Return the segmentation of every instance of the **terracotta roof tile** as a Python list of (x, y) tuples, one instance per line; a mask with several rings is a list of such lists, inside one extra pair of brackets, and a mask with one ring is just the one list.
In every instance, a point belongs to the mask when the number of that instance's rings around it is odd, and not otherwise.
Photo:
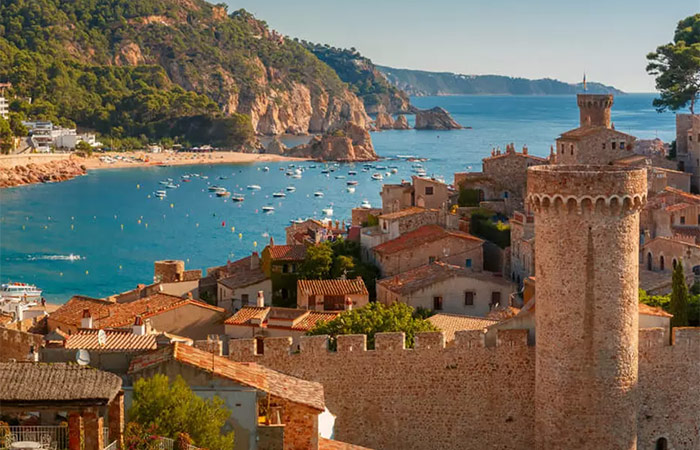
[(371, 450), (371, 449), (364, 447), (335, 440), (327, 439), (319, 436), (319, 450)]
[(410, 207), (391, 213), (379, 215), (379, 219), (389, 220), (393, 220), (398, 218), (407, 217), (412, 215), (419, 214), (430, 211), (430, 212), (434, 212), (438, 211), (434, 209), (429, 209), (418, 207)]
[(643, 303), (639, 303), (639, 314), (650, 315), (662, 317), (666, 317), (670, 318), (674, 316), (668, 313), (661, 308), (648, 305)]
[(341, 312), (320, 312), (312, 311), (307, 314), (300, 320), (296, 322), (292, 325), (291, 329), (299, 331), (308, 331), (312, 329), (319, 322), (329, 321), (335, 319)]
[(601, 132), (607, 130), (616, 132), (617, 134), (632, 137), (632, 136), (622, 132), (609, 128), (602, 126), (586, 126), (584, 127), (579, 127), (565, 132), (561, 134), (560, 139), (565, 139), (578, 140), (584, 137)]
[(443, 239), (454, 238), (468, 240), (480, 245), (483, 244), (483, 240), (465, 232), (454, 230), (448, 230), (438, 225), (425, 225), (413, 231), (404, 234), (397, 238), (379, 245), (373, 248), (375, 252), (383, 254), (391, 254), (411, 249), (415, 249), (419, 246), (423, 244)]
[(489, 272), (476, 272), (471, 269), (449, 264), (440, 261), (436, 261), (430, 264), (427, 264), (411, 270), (403, 272), (394, 276), (385, 278), (377, 281), (379, 285), (395, 293), (402, 294), (407, 294), (445, 280), (456, 277), (472, 278), (504, 285), (511, 285), (512, 283), (500, 276), (493, 275)]
[(368, 295), (368, 291), (364, 282), (360, 276), (355, 279), (341, 279), (319, 280), (297, 280), (297, 288), (308, 295), (328, 295), (337, 296), (355, 294)]
[(255, 268), (251, 268), (251, 256), (248, 256), (232, 263), (227, 268), (228, 275), (218, 281), (218, 282), (231, 289), (235, 289), (248, 286), (259, 283), (266, 280), (267, 278), (259, 265)]
[(257, 319), (263, 321), (270, 309), (269, 307), (262, 307), (244, 306), (238, 311), (230, 317), (224, 321), (224, 324), (235, 325), (250, 324), (251, 319)]
[(278, 329), (282, 328), (298, 331), (307, 331), (314, 327), (317, 322), (332, 320), (340, 314), (339, 312), (319, 312), (302, 309), (293, 308), (267, 307), (262, 308), (249, 306), (245, 306), (238, 311), (223, 323), (227, 325), (238, 325), (267, 327), (269, 320), (284, 320), (288, 321), (288, 325), (281, 325), (277, 323), (271, 326)]
[(446, 343), (454, 340), (455, 331), (470, 330), (480, 330), (499, 322), (495, 320), (482, 317), (478, 317), (443, 313), (439, 313), (427, 318), (431, 323), (439, 329), (444, 332)]
[(270, 257), (274, 260), (301, 261), (305, 259), (306, 253), (306, 245), (270, 245), (266, 248), (269, 249)]
[(152, 334), (136, 335), (129, 331), (105, 330), (107, 339), (105, 345), (98, 344), (98, 330), (91, 329), (89, 330), (81, 330), (77, 333), (67, 337), (65, 344), (65, 349), (80, 349), (102, 351), (139, 351), (156, 349), (156, 334)]
[(682, 203), (677, 203), (666, 207), (665, 210), (668, 212), (672, 212), (682, 210), (690, 207), (693, 206), (689, 204), (684, 202), (680, 202)]
[(487, 318), (498, 321), (502, 321), (513, 317), (517, 315), (522, 310), (516, 307), (510, 306), (502, 306), (504, 307), (494, 308), (487, 314)]
[(142, 370), (173, 360), (196, 367), (216, 376), (222, 377), (296, 403), (306, 405), (320, 411), (325, 410), (323, 387), (320, 383), (307, 381), (280, 373), (254, 363), (241, 363), (189, 346), (176, 343), (132, 359), (128, 374), (133, 374)]

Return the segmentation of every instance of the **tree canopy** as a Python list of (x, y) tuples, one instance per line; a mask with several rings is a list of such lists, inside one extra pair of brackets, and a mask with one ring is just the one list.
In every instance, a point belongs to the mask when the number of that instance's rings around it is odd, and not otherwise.
[(376, 302), (372, 302), (362, 307), (341, 313), (338, 317), (330, 321), (318, 322), (314, 328), (309, 331), (307, 335), (329, 335), (331, 339), (331, 344), (333, 348), (336, 344), (335, 338), (339, 335), (354, 334), (367, 334), (367, 348), (374, 348), (374, 338), (376, 333), (385, 332), (404, 332), (406, 336), (406, 347), (413, 347), (416, 333), (427, 331), (439, 331), (432, 323), (419, 316), (413, 308), (403, 303), (397, 303), (387, 306)]
[(679, 260), (673, 269), (672, 280), (672, 289), (670, 301), (670, 312), (673, 316), (671, 323), (672, 327), (681, 327), (688, 326), (688, 316), (689, 298), (688, 287), (686, 283), (682, 260)]
[(196, 395), (189, 387), (183, 378), (179, 376), (171, 383), (166, 375), (157, 374), (148, 379), (142, 378), (134, 382), (133, 402), (128, 414), (131, 421), (138, 423), (142, 427), (160, 436), (176, 439), (180, 433), (186, 433), (192, 438), (194, 445), (211, 450), (232, 450), (234, 438), (233, 432), (224, 433), (223, 428), (231, 413), (224, 405), (223, 400), (217, 396), (206, 400)]
[(647, 66), (648, 73), (656, 76), (656, 87), (660, 93), (660, 97), (654, 100), (654, 105), (660, 112), (668, 109), (675, 111), (689, 106), (691, 113), (695, 114), (695, 104), (700, 94), (700, 14), (696, 14), (679, 21), (674, 36), (673, 42), (657, 47), (656, 51), (652, 52), (647, 55), (649, 62)]

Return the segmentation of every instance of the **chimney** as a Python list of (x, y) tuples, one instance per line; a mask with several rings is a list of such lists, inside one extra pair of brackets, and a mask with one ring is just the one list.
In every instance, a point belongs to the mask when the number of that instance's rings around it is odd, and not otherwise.
[(259, 292), (258, 290), (257, 297), (256, 306), (259, 307), (264, 307), (265, 305), (264, 293), (261, 289)]
[(270, 247), (274, 247), (275, 243), (274, 244), (274, 239), (271, 235), (270, 238)]
[(258, 252), (252, 252), (250, 259), (250, 268), (251, 270), (258, 269), (260, 266), (260, 260)]
[(345, 302), (345, 310), (347, 311), (351, 311), (353, 306), (353, 303), (351, 298), (350, 297), (346, 297)]
[(146, 328), (142, 318), (139, 314), (135, 318), (134, 323), (132, 327), (132, 333), (135, 335), (139, 335), (139, 336), (147, 334), (146, 333)]
[(193, 295), (191, 291), (187, 292), (187, 298), (188, 300), (192, 300), (193, 299)]
[(35, 349), (34, 345), (31, 345), (30, 348), (29, 352), (26, 358), (28, 360), (26, 361), (34, 362), (38, 362), (39, 360), (39, 353), (35, 351)]
[(81, 328), (92, 329), (93, 327), (93, 320), (90, 313), (89, 309), (84, 309), (83, 312), (81, 322)]

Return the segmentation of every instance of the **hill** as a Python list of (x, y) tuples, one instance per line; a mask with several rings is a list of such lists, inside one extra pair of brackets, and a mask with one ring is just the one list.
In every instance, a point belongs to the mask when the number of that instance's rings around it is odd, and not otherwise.
[[(378, 70), (384, 74), (389, 82), (410, 95), (419, 96), (464, 95), (557, 95), (574, 94), (582, 91), (582, 84), (571, 84), (552, 79), (540, 79), (534, 80), (494, 75), (465, 75), (446, 72), (433, 72), (377, 66)], [(624, 93), (613, 87), (589, 82), (586, 89), (591, 93), (611, 93), (619, 95)]]
[(408, 95), (387, 81), (386, 77), (379, 71), (371, 60), (363, 56), (354, 48), (348, 49), (336, 48), (331, 46), (301, 41), (302, 45), (309, 50), (322, 61), (331, 67), (343, 81), (349, 84), (350, 88), (363, 102), (368, 113), (376, 113), (382, 110), (390, 114), (399, 113), (413, 112)]
[(362, 102), (347, 88), (334, 71), (301, 45), (269, 29), (266, 23), (241, 10), (228, 14), (225, 5), (213, 5), (201, 0), (4, 0), (0, 5), (0, 81), (12, 82), (12, 95), (34, 101), (14, 102), (12, 109), (30, 115), (70, 122), (116, 137), (145, 135), (141, 139), (168, 136), (191, 140), (203, 135), (227, 146), (251, 142), (252, 133), (267, 134), (321, 132), (331, 131), (350, 121), (366, 127), (367, 118)]

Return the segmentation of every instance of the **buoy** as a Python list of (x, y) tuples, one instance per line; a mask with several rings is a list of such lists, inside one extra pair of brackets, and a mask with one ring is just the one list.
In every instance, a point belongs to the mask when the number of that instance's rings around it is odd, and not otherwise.
[(124, 226), (122, 223), (121, 225), (121, 230), (125, 229), (124, 228)]
[(89, 271), (87, 269), (85, 272), (86, 275), (89, 275)]
[(122, 270), (122, 265), (119, 265), (119, 270)]
[(172, 202), (170, 205), (171, 208), (174, 208), (174, 204)]
[(117, 215), (115, 213), (114, 218), (115, 219), (117, 219)]
[(253, 243), (254, 248), (255, 247), (257, 247), (257, 243), (255, 240)]
[(240, 238), (238, 239), (242, 239), (242, 233), (239, 233), (238, 237)]
[(73, 221), (74, 220), (74, 216), (71, 216), (71, 220)]
[(231, 228), (232, 233), (233, 232), (235, 232), (235, 228), (233, 225)]
[(145, 228), (148, 228), (148, 223), (145, 223)]
[(26, 229), (25, 225), (22, 225), (22, 230), (25, 230)]
[(44, 229), (48, 229), (48, 226), (46, 225), (45, 224)]
[(60, 276), (62, 277), (63, 276), (63, 272), (60, 272), (59, 275)]
[(200, 224), (196, 223), (196, 227), (199, 227), (199, 225)]
[(138, 184), (136, 185), (137, 189), (140, 189), (140, 184)]
[(140, 223), (141, 225), (141, 219), (140, 219), (137, 221), (139, 225)]
[(74, 230), (74, 226), (75, 225), (71, 224), (71, 230)]
[(222, 221), (222, 227), (225, 227), (225, 221)]

